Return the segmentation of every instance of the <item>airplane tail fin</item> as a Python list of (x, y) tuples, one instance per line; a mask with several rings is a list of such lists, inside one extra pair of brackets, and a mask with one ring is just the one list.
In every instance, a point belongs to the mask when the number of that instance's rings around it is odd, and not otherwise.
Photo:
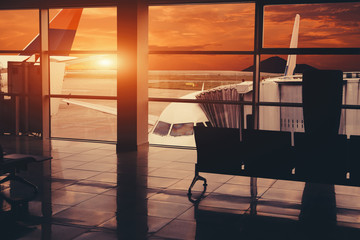
[[(50, 51), (63, 51), (60, 55), (65, 56), (69, 55), (74, 39), (76, 31), (78, 27), (81, 15), (83, 10), (81, 7), (77, 9), (62, 9), (51, 21), (49, 25), (49, 47)], [(31, 51), (40, 51), (40, 38), (38, 34), (24, 49), (22, 55), (32, 55)], [(51, 55), (56, 55), (55, 53)]]
[[(52, 57), (61, 55), (61, 57), (69, 55), (80, 20), (83, 9), (79, 8), (80, 9), (63, 9), (50, 21), (49, 28), (49, 47), (50, 53)], [(50, 66), (51, 69), (50, 74), (51, 88), (50, 92), (53, 94), (61, 94), (63, 83), (64, 76), (65, 72), (65, 62), (59, 61), (51, 61)], [(40, 38), (39, 33), (24, 49), (22, 55), (33, 55), (33, 51), (40, 51)], [(61, 99), (52, 99), (50, 108), (51, 110), (51, 115), (54, 115), (58, 112)], [(51, 51), (62, 51), (56, 54), (50, 52)], [(33, 56), (35, 61), (37, 61), (36, 56)], [(28, 60), (32, 60), (31, 56)]]
[[(293, 28), (291, 41), (290, 44), (290, 48), (297, 48), (298, 44), (298, 35), (299, 31), (300, 15), (298, 14), (296, 14), (295, 20)], [(294, 74), (294, 72), (296, 65), (296, 55), (288, 55), (287, 63), (286, 66), (284, 74), (284, 76), (290, 76)]]

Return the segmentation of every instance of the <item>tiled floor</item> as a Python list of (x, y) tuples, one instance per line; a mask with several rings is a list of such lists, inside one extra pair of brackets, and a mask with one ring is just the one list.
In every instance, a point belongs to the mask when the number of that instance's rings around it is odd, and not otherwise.
[[(192, 180), (196, 158), (196, 150), (190, 150), (153, 147), (141, 149), (138, 153), (134, 152), (115, 155), (115, 145), (108, 144), (52, 140), (50, 145), (33, 141), (25, 143), (2, 142), (8, 152), (13, 151), (36, 154), (52, 154), (53, 160), (46, 162), (32, 164), (23, 176), (39, 186), (40, 192), (38, 198), (29, 204), (29, 215), (11, 213), (9, 204), (3, 201), (0, 215), (0, 239), (57, 239), (62, 240), (73, 239), (77, 240), (138, 239), (360, 239), (360, 188), (339, 186), (319, 185), (268, 179), (257, 179), (257, 197), (251, 196), (250, 191), (249, 178), (229, 175), (201, 174), (209, 180), (204, 199), (195, 205), (187, 199), (187, 190)], [(194, 197), (198, 196), (202, 190), (201, 182), (193, 188)], [(2, 191), (9, 194), (10, 184), (3, 184)], [(14, 196), (23, 189), (17, 186), (10, 192)]]

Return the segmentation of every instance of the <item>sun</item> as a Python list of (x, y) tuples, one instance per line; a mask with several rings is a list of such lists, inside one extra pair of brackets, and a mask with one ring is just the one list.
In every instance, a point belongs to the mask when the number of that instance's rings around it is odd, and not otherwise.
[(109, 59), (102, 59), (98, 60), (98, 62), (99, 66), (104, 67), (109, 67), (113, 65), (113, 61)]

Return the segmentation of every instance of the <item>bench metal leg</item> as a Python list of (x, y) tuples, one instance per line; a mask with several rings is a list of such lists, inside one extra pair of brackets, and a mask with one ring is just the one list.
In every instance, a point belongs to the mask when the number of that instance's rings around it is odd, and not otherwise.
[(257, 213), (257, 197), (258, 193), (257, 188), (257, 178), (255, 177), (251, 177), (250, 180), (250, 213), (252, 215), (256, 215)]
[[(198, 172), (197, 171), (188, 190), (188, 194), (187, 194), (190, 201), (192, 202), (196, 202), (200, 201), (202, 197), (206, 191), (207, 184), (207, 180), (203, 177), (198, 174)], [(193, 187), (198, 180), (202, 180), (204, 182), (203, 184), (204, 188), (203, 191), (198, 199), (195, 199), (195, 200), (191, 198), (192, 194), (191, 190), (192, 190)]]
[(200, 180), (204, 181), (203, 186), (205, 187), (207, 186), (207, 182), (205, 178), (199, 175), (195, 175), (195, 177), (194, 177), (192, 182), (188, 190), (188, 195), (191, 195), (191, 190), (192, 188), (198, 180)]
[(257, 187), (257, 178), (255, 177), (251, 177), (250, 180), (250, 191), (251, 197), (255, 197), (256, 198), (258, 194)]

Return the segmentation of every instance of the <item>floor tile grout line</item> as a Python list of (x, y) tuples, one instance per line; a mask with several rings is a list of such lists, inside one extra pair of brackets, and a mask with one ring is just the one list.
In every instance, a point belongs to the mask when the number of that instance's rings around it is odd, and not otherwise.
[(262, 193), (264, 194), (262, 194), (257, 198), (259, 199), (263, 197), (265, 193), (269, 191), (272, 187), (278, 180), (279, 179), (275, 179), (275, 181), (268, 187), (269, 188)]
[[(269, 188), (265, 190), (260, 196), (256, 196), (255, 202), (256, 200), (256, 202), (260, 200), (265, 193), (269, 191), (272, 186), (278, 181), (278, 179), (274, 179), (276, 180), (268, 187)], [(245, 214), (250, 211), (251, 206), (249, 206), (247, 210), (246, 210), (244, 214)], [(256, 190), (257, 188), (259, 186), (256, 186)], [(257, 177), (256, 182), (258, 179)]]
[[(190, 207), (183, 212), (181, 213), (177, 216), (173, 218), (168, 218), (173, 220), (171, 220), (171, 221), (166, 224), (158, 230), (155, 232), (151, 234), (156, 235), (156, 233), (157, 233), (167, 226), (171, 224), (170, 223), (174, 222), (176, 220), (186, 221), (187, 220), (178, 219), (178, 217), (179, 217), (183, 214), (189, 210), (193, 207), (195, 206), (193, 205), (190, 206)], [(188, 221), (186, 222), (190, 222), (192, 221)], [(196, 223), (196, 220), (195, 221)]]

